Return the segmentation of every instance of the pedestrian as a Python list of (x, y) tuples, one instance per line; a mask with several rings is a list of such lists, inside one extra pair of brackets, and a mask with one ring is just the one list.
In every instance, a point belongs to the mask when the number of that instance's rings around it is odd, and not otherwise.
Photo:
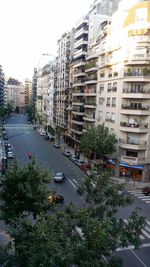
[(32, 160), (32, 153), (31, 152), (28, 154), (30, 160), (31, 158)]

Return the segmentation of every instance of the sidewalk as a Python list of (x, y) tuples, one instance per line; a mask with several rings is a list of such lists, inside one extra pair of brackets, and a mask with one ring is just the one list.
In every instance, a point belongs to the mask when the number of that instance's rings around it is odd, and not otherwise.
[(121, 177), (119, 178), (111, 177), (111, 180), (119, 184), (124, 184), (126, 189), (131, 190), (141, 189), (146, 186), (150, 186), (150, 182), (142, 182), (136, 181), (131, 178), (127, 178), (127, 179)]

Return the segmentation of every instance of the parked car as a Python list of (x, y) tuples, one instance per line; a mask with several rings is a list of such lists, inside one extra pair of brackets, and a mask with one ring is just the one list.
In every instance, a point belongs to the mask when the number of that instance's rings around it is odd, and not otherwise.
[(49, 140), (50, 139), (48, 135), (46, 135), (48, 134), (44, 135), (44, 139), (47, 140)]
[(63, 182), (65, 178), (65, 176), (63, 172), (57, 172), (54, 176), (54, 182)]
[(148, 195), (150, 195), (150, 187), (149, 186), (145, 186), (142, 190), (143, 194)]
[(55, 143), (52, 145), (56, 148), (59, 148), (61, 146), (59, 144)]
[(48, 200), (52, 203), (59, 203), (63, 204), (64, 200), (64, 197), (60, 195), (50, 195), (49, 197), (48, 195)]
[(74, 163), (78, 166), (80, 167), (83, 163), (84, 165), (84, 160), (82, 159), (77, 159)]
[(75, 156), (72, 155), (68, 158), (73, 162), (75, 162), (78, 158), (79, 157)]
[(69, 151), (64, 151), (62, 152), (64, 156), (65, 155), (67, 157), (71, 156), (71, 152)]
[(12, 151), (9, 151), (7, 152), (7, 156), (10, 160), (10, 158), (14, 158), (14, 155)]
[(90, 170), (90, 166), (86, 163), (82, 164), (81, 163), (80, 169), (85, 172), (88, 172), (86, 171)]

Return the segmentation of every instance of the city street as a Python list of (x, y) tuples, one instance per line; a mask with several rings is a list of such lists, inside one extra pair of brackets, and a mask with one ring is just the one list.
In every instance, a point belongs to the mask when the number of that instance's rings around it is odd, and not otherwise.
[[(28, 153), (31, 152), (38, 162), (51, 171), (53, 176), (54, 172), (60, 171), (64, 172), (66, 176), (65, 182), (61, 184), (55, 184), (52, 180), (52, 183), (48, 186), (51, 188), (56, 188), (58, 193), (64, 196), (65, 203), (72, 202), (78, 206), (83, 205), (83, 199), (77, 195), (76, 191), (76, 187), (78, 183), (82, 178), (85, 174), (77, 166), (66, 157), (62, 153), (58, 148), (53, 147), (52, 143), (44, 139), (44, 137), (39, 134), (39, 132), (33, 129), (33, 125), (27, 123), (25, 115), (13, 114), (7, 121), (4, 127), (5, 127), (8, 135), (9, 142), (11, 143), (15, 157), (20, 164), (25, 164), (29, 163)], [(145, 199), (141, 194), (139, 190), (137, 195), (136, 191), (134, 192), (129, 192), (133, 197), (135, 201), (130, 207), (120, 209), (118, 213), (118, 217), (122, 218), (127, 220), (130, 213), (137, 207), (141, 208), (141, 215), (145, 215), (147, 220), (147, 224), (143, 231), (141, 237), (142, 247), (138, 250), (134, 250), (133, 247), (123, 248), (119, 248), (116, 254), (122, 257), (124, 261), (124, 267), (150, 267), (149, 254), (150, 256), (150, 201), (144, 201)], [(137, 197), (140, 195), (142, 197)]]

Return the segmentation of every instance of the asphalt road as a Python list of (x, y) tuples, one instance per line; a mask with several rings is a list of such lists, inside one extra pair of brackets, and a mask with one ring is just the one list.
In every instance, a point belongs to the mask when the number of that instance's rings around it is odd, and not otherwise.
[[(52, 180), (52, 182), (49, 186), (50, 189), (55, 188), (59, 194), (64, 195), (65, 203), (72, 202), (76, 205), (79, 206), (83, 205), (83, 199), (77, 195), (76, 191), (76, 187), (77, 183), (81, 180), (84, 175), (84, 173), (72, 162), (61, 153), (60, 149), (55, 148), (50, 142), (45, 140), (43, 136), (33, 129), (33, 125), (27, 123), (25, 115), (13, 114), (7, 121), (5, 126), (8, 134), (9, 141), (12, 145), (14, 154), (19, 163), (24, 165), (29, 163), (28, 154), (30, 151), (38, 162), (51, 171), (53, 176), (53, 174), (58, 171), (62, 171), (65, 173), (67, 180), (62, 184), (55, 184)], [(147, 218), (148, 223), (147, 228), (143, 230), (143, 234), (141, 238), (142, 245), (139, 250), (135, 250), (130, 246), (127, 248), (118, 248), (118, 252), (115, 254), (122, 257), (124, 261), (124, 267), (150, 267), (150, 206), (146, 203), (140, 199), (133, 195), (134, 203), (129, 207), (125, 208), (121, 208), (118, 213), (118, 217), (122, 218), (127, 219), (133, 210), (137, 207), (141, 209), (140, 213)]]

